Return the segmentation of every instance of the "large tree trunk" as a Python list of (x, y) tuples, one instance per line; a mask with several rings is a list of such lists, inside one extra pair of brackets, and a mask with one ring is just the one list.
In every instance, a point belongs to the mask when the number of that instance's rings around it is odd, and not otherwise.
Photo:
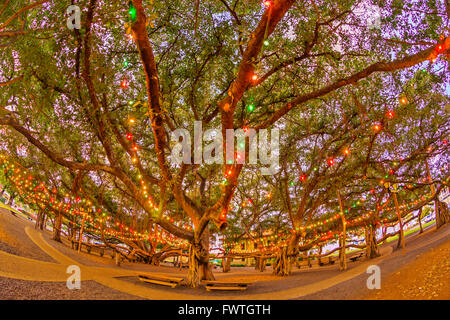
[[(73, 218), (70, 220), (74, 223), (69, 223), (68, 228), (68, 235), (70, 241), (75, 240), (76, 229), (75, 226), (75, 218)], [(104, 237), (102, 233), (102, 239), (105, 244), (106, 244), (106, 240), (105, 242)]]
[(224, 257), (222, 259), (222, 263), (223, 273), (226, 273), (230, 271), (231, 269), (231, 264), (232, 258), (228, 257), (228, 255), (224, 255)]
[(372, 226), (366, 226), (365, 229), (366, 252), (366, 257), (370, 259), (372, 259), (380, 256), (380, 254), (378, 248), (376, 237), (376, 227)]
[(273, 274), (281, 276), (286, 276), (290, 275), (292, 265), (296, 256), (298, 252), (298, 236), (295, 234), (293, 234), (289, 242), (288, 246), (282, 247), (280, 251), (277, 255), (273, 264)]
[(82, 241), (84, 226), (84, 218), (83, 218), (79, 232), (78, 237), (78, 253), (82, 252), (81, 251)]
[(36, 218), (35, 229), (38, 229), (43, 230), (45, 217), (46, 216), (45, 212), (41, 211), (39, 211)]
[(189, 268), (187, 281), (187, 285), (190, 287), (195, 288), (199, 287), (202, 280), (215, 280), (214, 276), (211, 269), (211, 265), (209, 263), (209, 229), (210, 228), (206, 227), (202, 234), (198, 243), (191, 243), (189, 250)]
[(40, 221), (41, 219), (42, 213), (40, 210), (37, 214), (35, 224), (35, 229), (38, 229), (40, 226)]
[(58, 214), (55, 218), (55, 222), (53, 228), (53, 233), (52, 240), (59, 242), (61, 242), (61, 231), (62, 219), (62, 215), (63, 214), (59, 213)]
[(450, 222), (450, 216), (447, 204), (436, 199), (436, 203), (435, 207), (437, 208), (436, 213), (436, 226), (437, 230), (439, 228), (445, 224)]
[(337, 195), (339, 203), (340, 211), (342, 226), (342, 235), (339, 236), (339, 267), (341, 271), (347, 269), (346, 250), (346, 241), (347, 243), (346, 236), (346, 223), (346, 218), (344, 212), (344, 208), (342, 200), (340, 195), (339, 188), (337, 191)]
[(346, 252), (346, 238), (343, 236), (339, 236), (339, 248), (340, 246), (339, 253), (339, 266), (340, 270), (345, 270), (347, 269)]
[(44, 213), (42, 218), (42, 222), (40, 226), (41, 231), (42, 230), (45, 230), (46, 228), (48, 217), (48, 215)]
[(423, 229), (421, 219), (422, 219), (421, 215), (422, 217), (422, 206), (419, 210), (418, 215), (418, 221), (420, 228), (420, 234), (423, 233)]
[(260, 272), (264, 272), (266, 267), (266, 259), (261, 256), (256, 256), (255, 259), (255, 270), (259, 271)]
[(280, 251), (277, 255), (273, 264), (273, 273), (280, 276), (286, 276), (290, 275), (291, 271), (291, 266), (292, 264), (289, 257), (288, 252), (289, 251), (288, 246), (284, 246), (286, 247), (282, 247)]
[(323, 245), (321, 244), (319, 245), (319, 249), (318, 256), (319, 254), (318, 261), (319, 265), (322, 266), (321, 254), (322, 254), (323, 249)]

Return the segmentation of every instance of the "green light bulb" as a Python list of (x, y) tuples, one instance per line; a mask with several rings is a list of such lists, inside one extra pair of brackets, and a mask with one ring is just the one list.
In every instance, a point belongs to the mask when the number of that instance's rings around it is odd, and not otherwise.
[(128, 12), (130, 16), (132, 21), (134, 22), (136, 19), (137, 14), (136, 9), (132, 3), (130, 2), (129, 6), (129, 10)]

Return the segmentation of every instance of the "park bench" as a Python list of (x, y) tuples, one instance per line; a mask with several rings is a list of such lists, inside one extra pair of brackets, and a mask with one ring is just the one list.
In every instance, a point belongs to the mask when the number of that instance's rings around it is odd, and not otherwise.
[(309, 267), (311, 266), (310, 261), (306, 260), (300, 260), (302, 261), (298, 261), (296, 265), (298, 269), (299, 268), (300, 269), (302, 267)]
[(317, 259), (306, 259), (306, 258), (303, 260), (298, 262), (297, 267), (300, 268), (304, 266), (305, 267), (313, 268), (311, 267), (315, 266), (318, 266), (319, 264), (319, 260)]
[(174, 288), (180, 284), (183, 280), (183, 278), (169, 277), (164, 276), (160, 275), (148, 274), (142, 275), (144, 274), (139, 274), (138, 276), (140, 281), (156, 284), (168, 286)]
[[(105, 252), (109, 251), (109, 255), (113, 258), (114, 258), (114, 251), (106, 246), (105, 245), (91, 244), (83, 242), (81, 244), (81, 248), (80, 252), (84, 247), (86, 250), (86, 252), (90, 254), (92, 252), (97, 252), (100, 257), (104, 257)], [(78, 251), (79, 241), (75, 240), (71, 240), (72, 248), (73, 249)]]
[[(91, 245), (87, 243), (83, 242), (81, 242), (81, 247), (80, 252), (83, 248), (83, 245), (89, 254), (91, 250)], [(72, 248), (72, 249), (77, 250), (78, 250), (78, 247), (80, 244), (78, 240), (71, 240)]]
[(360, 259), (365, 255), (365, 252), (364, 251), (360, 251), (360, 252), (353, 255), (349, 257), (349, 261), (350, 260), (353, 262), (355, 262)]
[(319, 259), (319, 265), (322, 266), (327, 265), (331, 265), (335, 263), (337, 259), (335, 256), (328, 256)]
[(114, 253), (113, 250), (104, 245), (92, 244), (90, 250), (94, 249), (99, 255), (102, 258), (107, 250), (110, 251), (110, 256), (113, 257), (114, 257)]
[(253, 282), (229, 281), (205, 281), (205, 280), (201, 282), (203, 282), (207, 291), (215, 290), (224, 291), (243, 291), (247, 289), (249, 285), (255, 283)]

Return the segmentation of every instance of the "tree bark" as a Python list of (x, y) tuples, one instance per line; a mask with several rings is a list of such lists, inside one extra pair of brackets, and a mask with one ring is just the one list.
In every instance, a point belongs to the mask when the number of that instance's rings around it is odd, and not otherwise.
[(209, 263), (209, 229), (207, 225), (200, 237), (198, 243), (191, 243), (189, 250), (189, 268), (187, 281), (187, 285), (192, 288), (198, 288), (202, 280), (216, 280), (212, 272), (211, 267)]
[(59, 213), (58, 214), (55, 218), (55, 222), (53, 228), (53, 233), (52, 240), (59, 242), (61, 242), (61, 231), (62, 219), (62, 215), (63, 214)]
[(264, 272), (266, 267), (266, 259), (261, 256), (256, 256), (255, 259), (255, 270), (259, 271), (260, 272)]
[(320, 255), (322, 254), (323, 246), (321, 245), (319, 245), (319, 250), (318, 255), (319, 253), (318, 262), (321, 267), (322, 265), (322, 263)]
[(228, 257), (228, 255), (224, 255), (224, 257), (222, 259), (222, 263), (223, 273), (226, 273), (230, 271), (231, 267), (231, 262), (232, 258)]
[(298, 253), (298, 247), (297, 249), (298, 240), (298, 236), (295, 234), (293, 234), (289, 242), (288, 246), (282, 247), (280, 251), (277, 255), (273, 264), (273, 274), (281, 276), (286, 276), (290, 275), (291, 271), (292, 264), (294, 261), (294, 259)]
[(345, 252), (346, 254), (346, 241), (344, 236), (340, 236), (339, 239), (339, 269), (342, 270), (346, 270), (347, 268), (347, 264), (346, 257)]
[(370, 259), (372, 259), (380, 256), (376, 238), (376, 227), (372, 226), (366, 226), (365, 231), (366, 251), (366, 257)]
[(83, 217), (81, 225), (79, 232), (78, 241), (79, 242), (78, 245), (78, 253), (82, 252), (81, 251), (82, 239), (82, 237), (84, 229), (84, 221), (85, 221)]
[(45, 217), (46, 215), (44, 211), (39, 211), (37, 216), (35, 225), (35, 229), (38, 229), (43, 230), (44, 226)]
[(42, 213), (40, 210), (37, 214), (35, 224), (35, 229), (38, 229), (40, 226), (40, 222)]
[(290, 258), (288, 255), (288, 248), (286, 245), (284, 248), (283, 246), (275, 259), (273, 266), (273, 273), (280, 276), (286, 276), (290, 275), (291, 271), (291, 263)]
[(347, 269), (346, 252), (346, 218), (344, 213), (344, 209), (342, 201), (339, 190), (337, 190), (337, 195), (339, 203), (342, 226), (342, 235), (339, 236), (339, 242), (340, 246), (339, 253), (339, 267), (341, 271)]
[(450, 216), (448, 208), (446, 203), (442, 202), (437, 199), (435, 201), (435, 207), (437, 208), (436, 213), (436, 230), (445, 224), (450, 222)]
[(423, 228), (421, 220), (422, 216), (421, 218), (422, 214), (422, 206), (419, 210), (418, 216), (418, 220), (420, 228), (420, 234), (423, 233)]
[(400, 230), (398, 244), (397, 243), (397, 248), (403, 247), (403, 254), (405, 254), (405, 243), (403, 227), (402, 219), (401, 214), (399, 209), (399, 205), (397, 199), (397, 193), (395, 192), (394, 193), (393, 192), (394, 198), (396, 209), (398, 220)]

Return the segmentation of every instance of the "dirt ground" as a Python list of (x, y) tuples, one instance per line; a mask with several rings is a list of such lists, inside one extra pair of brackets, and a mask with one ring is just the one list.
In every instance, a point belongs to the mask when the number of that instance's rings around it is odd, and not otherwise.
[(394, 273), (388, 276), (381, 284), (381, 289), (366, 296), (365, 299), (373, 299), (377, 300), (384, 299), (389, 300), (393, 299), (402, 300), (422, 300), (426, 299), (439, 300), (446, 300), (450, 299), (450, 240), (426, 252), (418, 255), (415, 260), (407, 264)]

